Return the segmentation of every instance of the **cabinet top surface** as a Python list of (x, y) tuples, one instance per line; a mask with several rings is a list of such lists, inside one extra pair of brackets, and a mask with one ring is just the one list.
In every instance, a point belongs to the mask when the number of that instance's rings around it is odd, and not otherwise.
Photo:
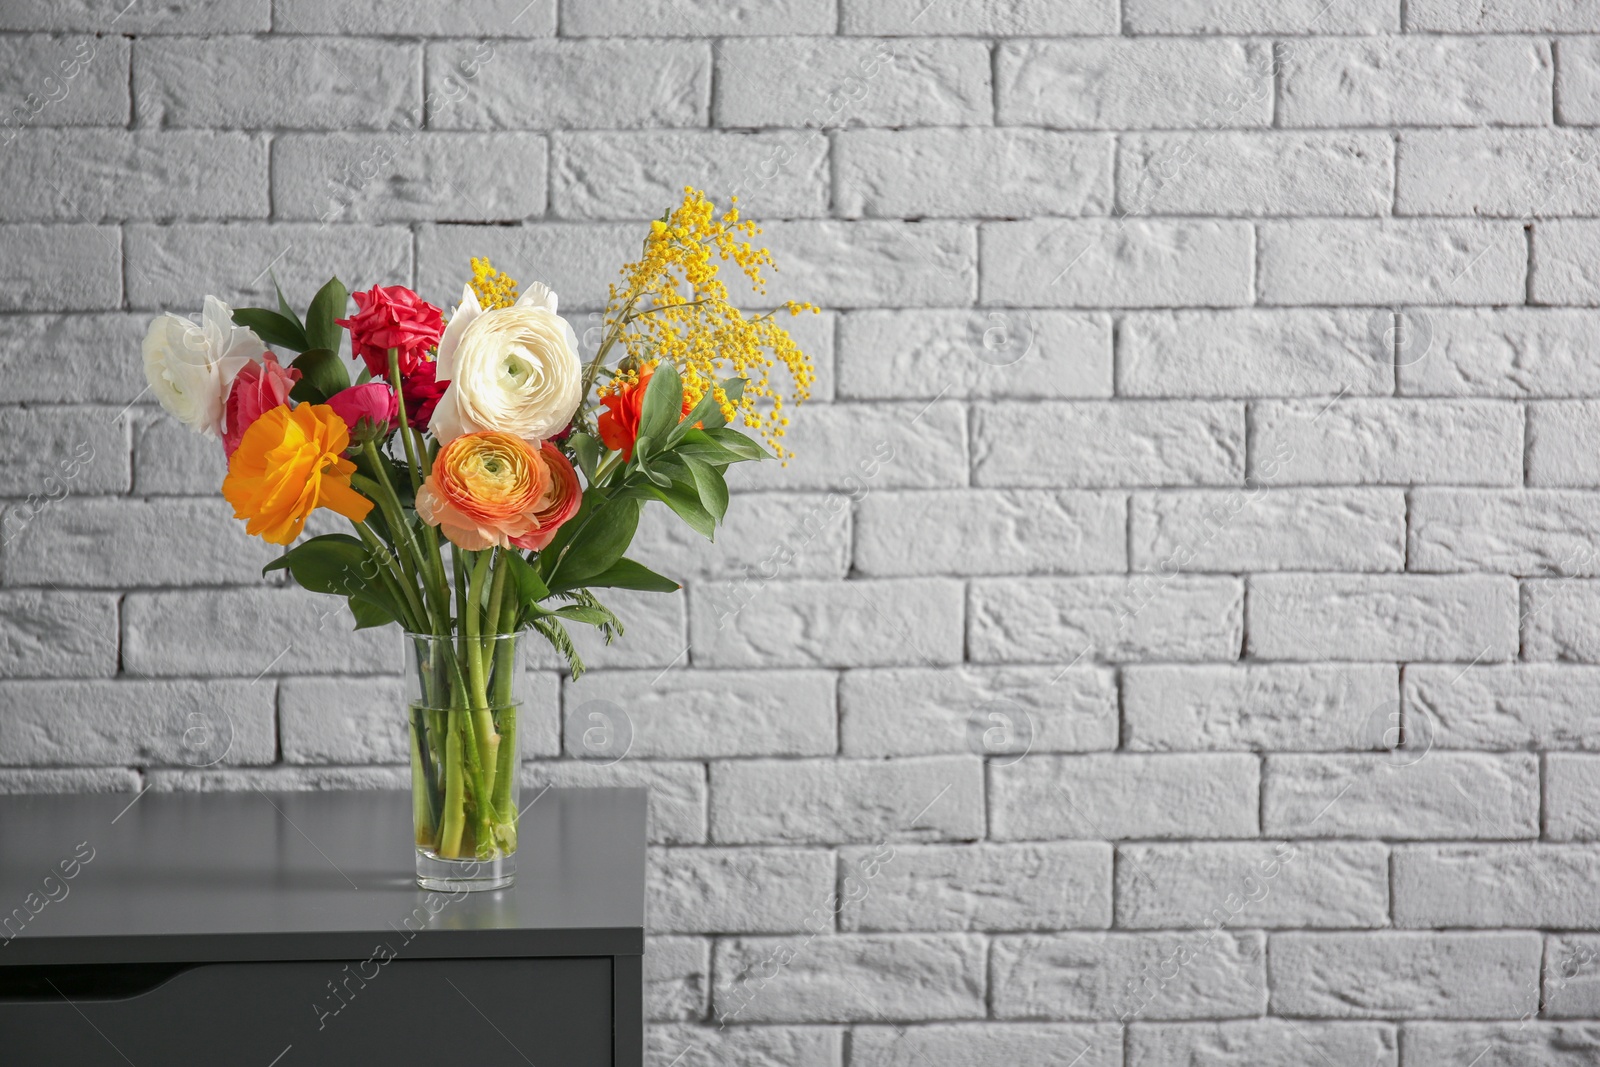
[(608, 954), (642, 949), (647, 794), (642, 789), (551, 789), (523, 799), (515, 884), (507, 890), (466, 894), (423, 891), (415, 883), (410, 799), (398, 792), (223, 793), (0, 796), (0, 966), (200, 959), (365, 957), (379, 938), (419, 956)]

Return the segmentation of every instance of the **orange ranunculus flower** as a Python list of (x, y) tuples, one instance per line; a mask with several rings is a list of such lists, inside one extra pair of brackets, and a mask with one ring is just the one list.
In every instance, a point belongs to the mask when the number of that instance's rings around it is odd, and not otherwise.
[[(656, 366), (652, 364), (640, 370), (636, 381), (625, 381), (612, 391), (600, 397), (601, 403), (607, 410), (598, 417), (597, 428), (601, 440), (607, 448), (622, 452), (625, 461), (631, 460), (638, 434), (644, 396)], [(682, 406), (682, 414), (687, 415), (693, 408), (693, 401), (686, 396)]]
[(444, 445), (433, 463), (432, 471), (416, 496), (416, 511), (423, 521), (440, 527), (445, 536), (458, 547), (473, 551), (496, 547), (542, 548), (554, 536), (555, 530), (575, 513), (580, 495), (575, 472), (559, 450), (547, 443), (538, 450), (514, 434), (492, 431), (463, 434)]
[(351, 475), (357, 467), (342, 455), (349, 444), (348, 427), (328, 405), (301, 404), (292, 409), (283, 404), (263, 412), (246, 430), (229, 460), (229, 471), (221, 487), (224, 498), (234, 506), (235, 518), (247, 519), (247, 532), (275, 544), (289, 544), (301, 533), (307, 517), (315, 508), (326, 507), (354, 521), (364, 521), (374, 504), (351, 488)]

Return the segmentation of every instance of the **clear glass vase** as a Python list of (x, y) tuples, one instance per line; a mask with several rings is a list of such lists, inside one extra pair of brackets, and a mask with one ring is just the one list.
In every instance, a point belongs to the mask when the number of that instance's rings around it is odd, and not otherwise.
[(406, 689), (418, 884), (426, 889), (449, 892), (501, 889), (513, 884), (516, 866), (518, 799), (518, 721), (530, 697), (525, 645), (520, 634), (445, 637), (407, 633), (406, 640)]

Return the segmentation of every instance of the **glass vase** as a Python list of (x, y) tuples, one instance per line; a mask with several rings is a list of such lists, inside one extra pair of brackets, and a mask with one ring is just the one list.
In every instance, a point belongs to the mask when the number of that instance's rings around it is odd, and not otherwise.
[(518, 802), (518, 722), (530, 696), (525, 644), (519, 634), (435, 636), (407, 633), (406, 641), (406, 684), (417, 880), (424, 889), (453, 892), (501, 889), (513, 884), (516, 866)]

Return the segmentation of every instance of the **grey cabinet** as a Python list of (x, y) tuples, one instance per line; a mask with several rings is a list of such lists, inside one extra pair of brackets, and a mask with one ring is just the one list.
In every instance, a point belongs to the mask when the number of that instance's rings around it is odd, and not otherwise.
[(395, 793), (185, 794), (70, 796), (0, 797), (0, 1061), (16, 1067), (247, 1064), (269, 1067), (333, 1064), (641, 1065), (645, 797), (642, 790), (547, 790), (522, 814), (517, 885), (496, 893), (449, 895), (418, 890), (411, 878), (408, 797)]

